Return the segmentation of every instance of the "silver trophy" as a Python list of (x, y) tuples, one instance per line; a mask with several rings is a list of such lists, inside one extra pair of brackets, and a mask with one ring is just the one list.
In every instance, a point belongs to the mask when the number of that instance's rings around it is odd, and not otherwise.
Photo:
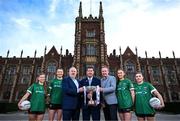
[(88, 101), (88, 105), (93, 106), (95, 105), (95, 101), (92, 99), (93, 95), (93, 92), (96, 91), (96, 86), (86, 86), (86, 91), (88, 94), (88, 96), (87, 97), (91, 100)]

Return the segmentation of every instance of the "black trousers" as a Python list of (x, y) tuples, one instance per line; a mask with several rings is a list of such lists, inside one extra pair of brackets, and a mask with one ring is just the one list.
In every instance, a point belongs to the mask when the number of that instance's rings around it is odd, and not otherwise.
[(110, 104), (110, 105), (106, 103), (104, 109), (103, 107), (104, 116), (106, 121), (118, 121), (117, 114), (117, 104)]
[(92, 116), (92, 120), (95, 121), (100, 121), (100, 106), (92, 107), (94, 106), (88, 106), (90, 107), (83, 108), (82, 113), (83, 117), (83, 121), (90, 121), (90, 116)]
[(75, 121), (79, 121), (80, 111), (80, 109), (64, 109), (63, 112), (63, 121), (72, 121), (70, 120)]

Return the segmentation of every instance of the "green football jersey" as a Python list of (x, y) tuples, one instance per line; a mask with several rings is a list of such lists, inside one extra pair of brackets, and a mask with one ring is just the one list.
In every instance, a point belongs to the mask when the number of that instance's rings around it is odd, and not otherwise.
[(49, 87), (50, 101), (50, 103), (55, 104), (62, 104), (62, 80), (55, 79), (51, 81)]
[(45, 93), (43, 85), (40, 85), (39, 83), (35, 83), (31, 85), (27, 90), (27, 92), (31, 93), (30, 101), (31, 103), (30, 111), (38, 111), (45, 112)]
[(154, 91), (156, 90), (154, 86), (153, 88), (153, 85), (147, 82), (143, 82), (142, 84), (134, 84), (135, 92), (135, 113), (138, 114), (155, 114), (155, 110), (150, 106), (149, 101), (152, 97), (153, 90)]
[(131, 93), (130, 90), (134, 89), (134, 87), (131, 81), (132, 80), (126, 79), (122, 80), (119, 80), (118, 82), (117, 89), (117, 93), (118, 107), (119, 109), (130, 108), (134, 105), (133, 104)]

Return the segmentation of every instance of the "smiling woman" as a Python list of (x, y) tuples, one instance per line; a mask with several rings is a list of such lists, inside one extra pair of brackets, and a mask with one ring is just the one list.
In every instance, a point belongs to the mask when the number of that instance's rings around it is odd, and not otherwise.
[[(37, 77), (38, 81), (37, 83), (33, 83), (30, 87), (28, 87), (27, 91), (23, 97), (22, 97), (18, 103), (18, 106), (20, 110), (28, 110), (29, 116), (29, 120), (37, 120), (41, 121), (43, 120), (46, 107), (45, 104), (46, 88), (45, 75), (46, 74), (42, 73)], [(30, 99), (30, 101), (26, 101), (29, 99)]]

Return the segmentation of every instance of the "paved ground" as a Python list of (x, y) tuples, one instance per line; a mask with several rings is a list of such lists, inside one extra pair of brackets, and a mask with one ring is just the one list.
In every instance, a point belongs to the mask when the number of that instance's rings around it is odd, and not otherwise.
[[(12, 112), (14, 113), (0, 114), (0, 121), (26, 121), (28, 120), (28, 116), (27, 112)], [(180, 121), (180, 114), (177, 115), (173, 114), (161, 113), (157, 113), (156, 116), (156, 121)], [(47, 121), (48, 119), (48, 115), (46, 112), (44, 119), (44, 121)], [(133, 121), (137, 121), (136, 118), (136, 117), (133, 113)], [(104, 117), (102, 112), (101, 115), (101, 120), (104, 121)], [(80, 120), (82, 120), (82, 118), (80, 115)]]

